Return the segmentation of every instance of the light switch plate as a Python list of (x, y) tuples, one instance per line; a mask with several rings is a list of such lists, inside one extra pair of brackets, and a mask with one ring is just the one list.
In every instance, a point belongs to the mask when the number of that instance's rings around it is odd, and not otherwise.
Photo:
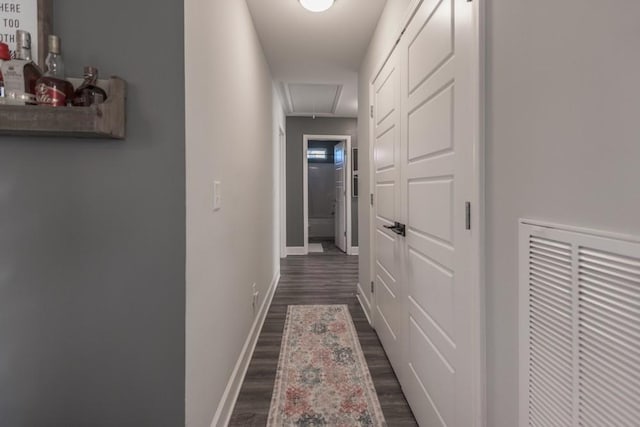
[(221, 182), (219, 181), (214, 181), (213, 196), (213, 210), (218, 212), (221, 208), (222, 200), (221, 186)]

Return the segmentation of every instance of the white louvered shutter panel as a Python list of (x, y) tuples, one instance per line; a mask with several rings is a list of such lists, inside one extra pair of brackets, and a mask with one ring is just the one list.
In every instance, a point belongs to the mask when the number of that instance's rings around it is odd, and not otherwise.
[(580, 396), (579, 417), (580, 425), (589, 426), (617, 425), (622, 426), (640, 426), (640, 259), (623, 255), (619, 255), (585, 245), (579, 248), (579, 314)]
[(520, 426), (569, 427), (640, 426), (640, 243), (629, 238), (615, 239), (593, 231), (574, 231), (557, 226), (540, 225), (529, 221), (520, 222)]

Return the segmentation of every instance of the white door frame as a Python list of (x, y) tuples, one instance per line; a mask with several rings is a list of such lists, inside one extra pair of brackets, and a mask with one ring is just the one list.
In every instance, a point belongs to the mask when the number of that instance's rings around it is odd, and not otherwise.
[(303, 138), (303, 214), (304, 220), (303, 224), (304, 230), (304, 253), (308, 255), (309, 237), (308, 186), (308, 161), (307, 157), (309, 140), (345, 142), (345, 166), (346, 170), (345, 189), (346, 223), (347, 239), (346, 246), (348, 255), (354, 255), (354, 249), (352, 245), (352, 223), (351, 178), (352, 165), (351, 154), (351, 135), (328, 135), (304, 134)]
[[(473, 107), (476, 120), (473, 125), (475, 138), (472, 142), (474, 157), (473, 181), (472, 185), (473, 189), (471, 216), (471, 221), (475, 237), (471, 264), (469, 268), (476, 280), (471, 285), (474, 325), (472, 348), (474, 364), (473, 372), (475, 401), (473, 410), (476, 422), (473, 427), (486, 427), (486, 331), (485, 327), (486, 307), (485, 301), (486, 285), (485, 270), (486, 260), (484, 249), (486, 232), (485, 205), (485, 138), (484, 133), (485, 107), (485, 74), (484, 70), (485, 36), (485, 1), (472, 2), (475, 23), (473, 66), (476, 71), (476, 77), (473, 88), (475, 101)], [(375, 120), (369, 114), (369, 177), (370, 193), (375, 195), (374, 150)], [(370, 281), (375, 279), (375, 240), (376, 226), (374, 205), (369, 204), (370, 225), (369, 229), (370, 255)], [(369, 81), (369, 98), (371, 107), (374, 102), (375, 93), (374, 82), (383, 69), (398, 43), (396, 42), (375, 70)], [(411, 0), (401, 28), (394, 40), (399, 40), (424, 0)], [(377, 292), (371, 296), (371, 307), (375, 307)], [(371, 315), (371, 325), (375, 329), (373, 320), (376, 316)]]
[(287, 253), (286, 212), (286, 135), (283, 128), (279, 126), (279, 159), (280, 165), (279, 178), (280, 198), (279, 202), (280, 206), (280, 258), (287, 258)]
[[(373, 291), (374, 283), (376, 279), (376, 256), (375, 249), (376, 227), (376, 221), (375, 204), (378, 202), (375, 196), (376, 192), (375, 175), (375, 121), (373, 108), (375, 97), (375, 88), (374, 83), (378, 75), (386, 63), (386, 59), (383, 64), (379, 67), (372, 77), (369, 83), (369, 99), (370, 103), (369, 126), (369, 160), (368, 175), (370, 195), (369, 193), (370, 200), (368, 205), (369, 225), (369, 276), (371, 287), (371, 291)], [(375, 317), (374, 312), (376, 301), (375, 292), (372, 292), (369, 299), (370, 305), (370, 312), (369, 319), (371, 327), (375, 330)]]

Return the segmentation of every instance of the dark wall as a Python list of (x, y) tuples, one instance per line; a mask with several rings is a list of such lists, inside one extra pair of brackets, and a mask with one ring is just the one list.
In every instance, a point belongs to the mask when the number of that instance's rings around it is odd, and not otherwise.
[(69, 1), (55, 2), (55, 32), (61, 36), (68, 75), (81, 76), (83, 65), (96, 65), (103, 76), (118, 75), (128, 80), (127, 137), (125, 141), (0, 137), (0, 426), (184, 426), (185, 221), (183, 1), (161, 0), (152, 3), (115, 0), (104, 2)]
[(322, 227), (315, 229), (312, 219), (317, 219), (321, 220), (322, 224), (335, 225), (336, 180), (334, 148), (337, 143), (336, 141), (309, 141), (309, 149), (321, 149), (325, 150), (327, 154), (327, 158), (322, 160), (318, 159), (308, 159), (308, 213), (310, 222), (309, 225), (309, 237), (316, 237), (333, 238), (335, 235), (335, 227)]
[[(304, 134), (325, 135), (350, 135), (352, 148), (357, 147), (357, 120), (350, 118), (322, 118), (288, 117), (286, 127), (286, 142), (287, 146), (286, 153), (286, 164), (287, 242), (287, 247), (300, 247), (304, 245), (303, 166), (303, 138)], [(352, 198), (352, 246), (358, 246), (358, 217), (357, 198)]]

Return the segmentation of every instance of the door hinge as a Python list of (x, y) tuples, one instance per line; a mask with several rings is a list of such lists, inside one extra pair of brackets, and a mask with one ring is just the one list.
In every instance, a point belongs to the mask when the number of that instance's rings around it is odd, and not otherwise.
[(371, 293), (373, 294), (375, 292), (374, 287), (374, 281), (371, 281)]
[(466, 202), (465, 205), (465, 226), (466, 230), (471, 230), (471, 202)]
[(374, 204), (374, 195), (372, 192), (370, 195), (370, 203), (372, 207)]
[(346, 231), (343, 231), (345, 232), (343, 233), (345, 238), (347, 235)]
[(370, 107), (370, 117), (373, 118), (374, 118), (374, 107), (372, 104)]

